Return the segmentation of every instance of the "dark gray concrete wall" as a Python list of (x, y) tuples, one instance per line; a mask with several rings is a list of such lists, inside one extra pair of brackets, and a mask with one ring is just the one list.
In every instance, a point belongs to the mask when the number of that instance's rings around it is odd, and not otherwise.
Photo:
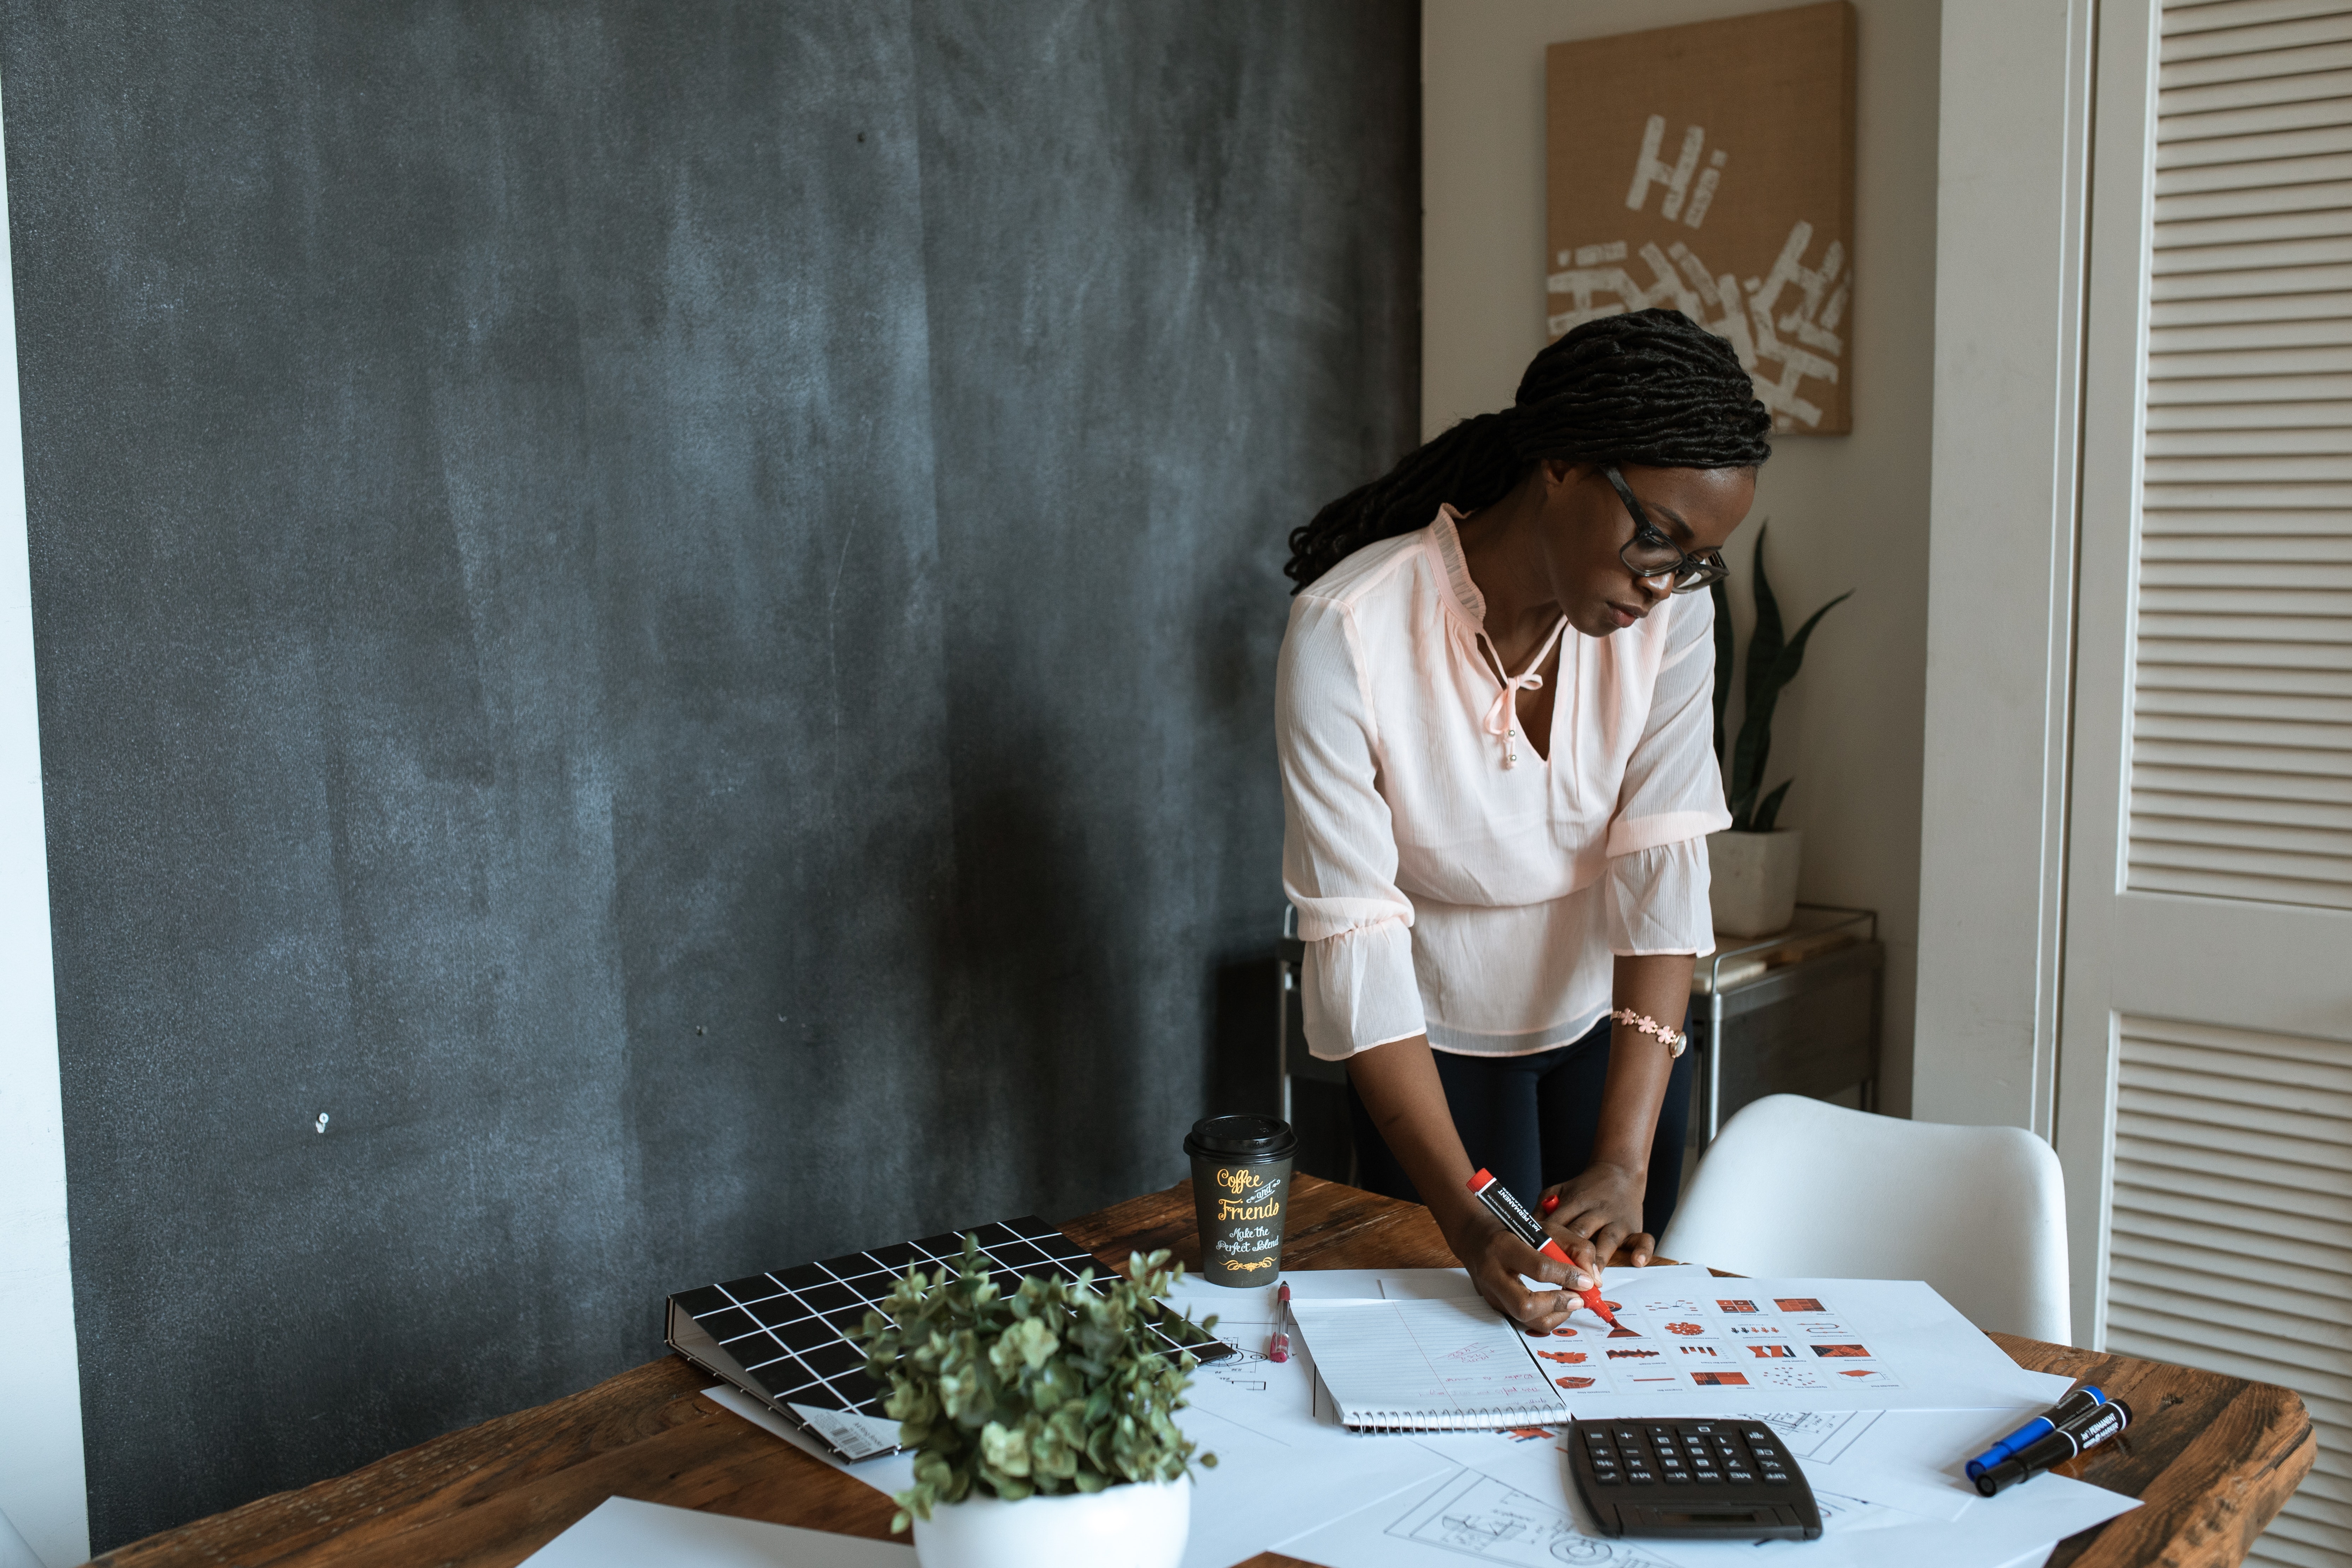
[(1063, 1216), (1175, 1178), (1190, 1118), (1258, 1093), (1273, 1007), (1254, 982), (1281, 909), (1269, 693), (1286, 531), (1411, 443), (1417, 408), (1417, 21), (1411, 4), (1247, 0), (430, 5), (0, 0), (75, 1269), (95, 1540), (100, 1549), (584, 1384), (657, 1353), (662, 1294), (755, 1268), (1029, 1209)]

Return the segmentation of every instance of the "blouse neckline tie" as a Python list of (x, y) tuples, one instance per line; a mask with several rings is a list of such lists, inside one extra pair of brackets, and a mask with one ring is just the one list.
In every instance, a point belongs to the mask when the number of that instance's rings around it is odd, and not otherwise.
[[(1485, 716), (1486, 731), (1504, 741), (1504, 768), (1510, 769), (1517, 765), (1518, 736), (1515, 700), (1519, 690), (1541, 690), (1545, 679), (1538, 671), (1568, 626), (1563, 616), (1518, 676), (1500, 679), (1500, 689)], [(1492, 667), (1480, 660), (1490, 675), (1497, 675), (1503, 667), (1496, 648)], [(1493, 648), (1493, 642), (1482, 630), (1478, 635)]]

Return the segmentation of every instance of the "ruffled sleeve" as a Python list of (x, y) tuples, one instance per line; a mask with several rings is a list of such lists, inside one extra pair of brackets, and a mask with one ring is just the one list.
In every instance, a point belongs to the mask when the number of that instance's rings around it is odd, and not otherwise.
[(1645, 729), (1629, 761), (1609, 833), (1606, 912), (1611, 948), (1615, 953), (1709, 952), (1714, 949), (1706, 836), (1731, 826), (1713, 744), (1713, 607), (1710, 596), (1694, 594), (1670, 600), (1675, 616)]
[(1414, 970), (1410, 932), (1414, 909), (1396, 886), (1397, 853), (1388, 805), (1376, 788), (1378, 733), (1352, 616), (1344, 604), (1304, 595), (1295, 601), (1277, 668), (1276, 728), (1285, 803), (1284, 882), (1306, 946), (1302, 998), (1306, 1037), (1311, 1054), (1328, 1060), (1425, 1032), (1426, 1023)]

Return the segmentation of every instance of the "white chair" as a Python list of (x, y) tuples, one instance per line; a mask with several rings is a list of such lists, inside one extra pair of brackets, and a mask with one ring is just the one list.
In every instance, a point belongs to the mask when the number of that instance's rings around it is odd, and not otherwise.
[(1924, 1279), (1979, 1328), (2070, 1344), (2069, 1284), (2063, 1177), (2057, 1157), (2047, 1143), (2022, 1129), (1923, 1123), (1869, 1114), (1785, 1093), (1763, 1098), (1739, 1110), (1706, 1151), (1658, 1247), (1661, 1256), (1758, 1277)]

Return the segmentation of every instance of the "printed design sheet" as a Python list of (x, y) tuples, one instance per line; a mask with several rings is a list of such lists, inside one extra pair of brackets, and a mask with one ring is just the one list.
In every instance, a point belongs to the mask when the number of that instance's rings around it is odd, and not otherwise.
[[(2137, 1506), (2133, 1500), (2055, 1476), (2038, 1479), (2060, 1483), (2004, 1510), (1989, 1504), (1958, 1520), (1926, 1517), (1864, 1492), (1848, 1492), (1811, 1480), (1824, 1534), (1814, 1542), (1612, 1539), (1601, 1536), (1567, 1480), (1566, 1456), (1557, 1442), (1490, 1446), (1475, 1461), (1461, 1462), (1434, 1480), (1370, 1503), (1346, 1517), (1280, 1542), (1276, 1551), (1332, 1568), (1462, 1568), (1465, 1559), (1514, 1568), (1584, 1564), (1605, 1568), (1748, 1568), (1764, 1558), (1785, 1556), (1810, 1568), (1990, 1568), (2018, 1561), (2039, 1562), (2054, 1542)], [(1468, 1451), (1450, 1439), (1411, 1439), (1460, 1455)], [(1873, 1425), (1866, 1413), (1841, 1429), (1857, 1437)], [(1833, 1442), (1839, 1433), (1814, 1427), (1813, 1436)]]
[(2062, 1394), (2067, 1380), (2021, 1370), (1923, 1283), (1896, 1281), (1645, 1280), (1620, 1270), (1603, 1289), (1618, 1327), (1581, 1310), (1530, 1351), (1579, 1417), (1607, 1419), (1670, 1413), (1715, 1414), (1769, 1405), (1792, 1410), (1994, 1407)]

